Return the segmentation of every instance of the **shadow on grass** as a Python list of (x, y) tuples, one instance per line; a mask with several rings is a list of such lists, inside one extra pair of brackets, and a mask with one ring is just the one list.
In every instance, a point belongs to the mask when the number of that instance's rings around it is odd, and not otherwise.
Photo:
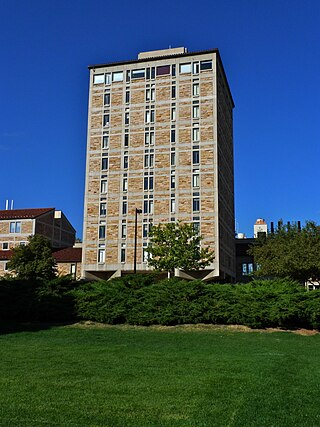
[(75, 321), (55, 322), (11, 322), (5, 321), (7, 322), (1, 322), (0, 327), (0, 335), (12, 334), (22, 332), (37, 332), (43, 330), (48, 330), (55, 327), (66, 326), (75, 323)]

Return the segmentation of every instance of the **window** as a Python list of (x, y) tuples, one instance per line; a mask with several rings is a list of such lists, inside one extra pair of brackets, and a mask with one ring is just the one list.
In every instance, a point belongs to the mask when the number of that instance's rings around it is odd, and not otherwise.
[(144, 223), (143, 226), (143, 236), (144, 238), (148, 237), (149, 228), (149, 224), (148, 223)]
[(126, 73), (126, 82), (130, 82), (130, 70), (127, 70)]
[(143, 263), (147, 263), (149, 259), (149, 254), (147, 250), (148, 245), (146, 244), (148, 243), (143, 243), (143, 253), (142, 255)]
[(98, 255), (98, 263), (104, 263), (105, 261), (105, 245), (103, 244), (99, 244)]
[(193, 88), (192, 90), (193, 96), (199, 96), (199, 83), (193, 83)]
[(200, 232), (200, 223), (199, 221), (195, 221), (194, 223), (193, 221), (193, 230), (197, 233), (199, 234)]
[(199, 72), (199, 62), (194, 62), (193, 65), (193, 74), (198, 74)]
[(122, 214), (125, 215), (127, 214), (127, 201), (123, 201), (122, 204)]
[(126, 258), (126, 246), (123, 242), (121, 245), (120, 256), (120, 260), (121, 262), (125, 262)]
[(176, 183), (176, 179), (174, 171), (172, 173), (171, 171), (170, 182), (170, 187), (171, 189), (175, 189)]
[(129, 123), (129, 111), (126, 111), (125, 114), (125, 124), (128, 125)]
[(107, 193), (107, 180), (105, 179), (101, 181), (101, 193)]
[(175, 213), (176, 209), (176, 204), (175, 199), (171, 199), (170, 202), (170, 211), (171, 213)]
[(123, 191), (127, 191), (128, 189), (128, 178), (126, 177), (123, 178), (123, 183), (122, 187)]
[(155, 77), (155, 67), (151, 67), (151, 79), (154, 79)]
[(199, 164), (200, 160), (200, 157), (199, 150), (193, 150), (192, 155), (192, 163), (195, 164)]
[(22, 241), (18, 244), (21, 246), (26, 246), (27, 242), (23, 241)]
[(110, 114), (108, 113), (109, 114), (105, 114), (103, 118), (103, 126), (109, 126), (110, 124)]
[(146, 101), (154, 101), (155, 99), (155, 88), (153, 87), (149, 88), (147, 88), (146, 91)]
[(145, 69), (135, 69), (137, 70), (132, 70), (131, 73), (131, 79), (144, 78), (145, 76)]
[(146, 123), (153, 123), (154, 121), (154, 111), (153, 109), (151, 110), (147, 110), (146, 113)]
[(170, 164), (171, 166), (175, 166), (176, 162), (176, 156), (175, 152), (171, 152), (170, 157)]
[(107, 149), (109, 146), (109, 135), (103, 135), (102, 146), (103, 149)]
[(161, 75), (165, 75), (170, 74), (170, 65), (164, 65), (162, 66), (158, 66), (156, 69), (156, 74), (157, 76)]
[(145, 122), (147, 123), (154, 122), (155, 114), (155, 113), (154, 109), (150, 109), (152, 110), (147, 110), (145, 113)]
[(192, 130), (192, 140), (195, 141), (199, 141), (199, 129), (198, 127), (194, 127)]
[(8, 271), (8, 262), (5, 262), (4, 265), (4, 271)]
[(154, 142), (155, 136), (153, 131), (150, 132), (146, 131), (145, 136), (145, 145), (154, 145)]
[(104, 225), (99, 225), (99, 239), (105, 239), (106, 235), (106, 226)]
[(172, 98), (176, 98), (176, 86), (172, 86), (171, 89), (171, 96)]
[(108, 168), (108, 157), (102, 157), (102, 162), (101, 166), (102, 170), (107, 170)]
[(242, 266), (242, 275), (244, 276), (248, 275), (248, 272), (247, 263), (243, 263)]
[(10, 222), (10, 233), (20, 233), (21, 231), (21, 222), (19, 221), (17, 222)]
[(116, 72), (112, 73), (112, 81), (115, 82), (119, 82), (123, 81), (123, 73), (122, 71), (120, 72)]
[(147, 154), (149, 153), (145, 154), (144, 161), (144, 167), (148, 168), (149, 167), (153, 167), (154, 163), (154, 155), (153, 153)]
[(129, 146), (129, 134), (127, 130), (125, 131), (124, 140), (124, 146), (127, 147)]
[(130, 101), (130, 92), (128, 89), (125, 94), (125, 103), (129, 103)]
[(176, 139), (176, 133), (175, 129), (171, 129), (171, 136), (170, 138), (172, 143), (175, 143)]
[(200, 211), (200, 199), (198, 198), (193, 198), (193, 205), (192, 203), (193, 208), (193, 212), (197, 212)]
[(153, 190), (154, 186), (154, 177), (152, 176), (145, 175), (144, 178), (144, 190)]
[(171, 120), (174, 121), (176, 120), (176, 109), (177, 108), (173, 107), (171, 109)]
[(180, 72), (181, 74), (186, 73), (191, 73), (191, 63), (186, 63), (188, 64), (181, 64), (180, 67)]
[(101, 203), (100, 206), (100, 214), (101, 216), (105, 216), (106, 214), (106, 203)]
[(128, 168), (128, 164), (129, 160), (128, 159), (128, 152), (126, 151), (124, 152), (123, 163), (123, 168), (126, 169)]
[(148, 214), (153, 214), (153, 211), (154, 203), (152, 199), (146, 199), (145, 201), (144, 199), (143, 213)]
[(194, 169), (193, 172), (192, 179), (192, 183), (193, 187), (199, 187), (200, 180), (199, 169)]
[(111, 75), (112, 74), (109, 73), (105, 74), (105, 83), (106, 85), (110, 85), (111, 83)]
[(103, 84), (104, 82), (104, 74), (97, 74), (93, 76), (93, 84)]
[(104, 96), (104, 105), (107, 106), (105, 105), (110, 105), (110, 93), (108, 92), (109, 93), (105, 93)]
[(3, 242), (2, 245), (2, 249), (4, 250), (8, 250), (9, 248), (9, 243), (7, 242)]
[(177, 65), (173, 64), (171, 69), (171, 73), (172, 77), (175, 77), (176, 75), (176, 66)]
[(127, 225), (126, 223), (122, 223), (121, 232), (121, 238), (126, 238), (127, 236)]
[(200, 64), (200, 70), (205, 70), (212, 69), (212, 62), (211, 60), (207, 60), (205, 61), (201, 61)]
[(195, 119), (199, 119), (199, 105), (194, 105), (192, 109), (193, 117)]

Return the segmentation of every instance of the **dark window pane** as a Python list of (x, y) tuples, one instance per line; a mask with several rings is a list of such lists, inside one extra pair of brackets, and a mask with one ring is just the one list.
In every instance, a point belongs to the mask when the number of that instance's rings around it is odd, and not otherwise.
[(194, 164), (198, 164), (199, 162), (199, 151), (193, 151), (193, 162)]
[(200, 66), (200, 70), (203, 70), (212, 69), (212, 62), (211, 60), (209, 61), (201, 61)]
[(170, 65), (166, 65), (162, 66), (158, 66), (156, 70), (156, 74), (157, 76), (162, 75), (170, 74)]

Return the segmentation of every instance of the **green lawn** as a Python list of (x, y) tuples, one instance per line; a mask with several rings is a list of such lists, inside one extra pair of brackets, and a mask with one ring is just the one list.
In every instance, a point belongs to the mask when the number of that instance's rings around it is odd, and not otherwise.
[(0, 336), (0, 426), (10, 427), (63, 426), (87, 427), (94, 426), (247, 426), (320, 426), (320, 412), (318, 398), (320, 379), (319, 354), (320, 336), (301, 336), (285, 332), (268, 333), (254, 332), (248, 333), (223, 330), (198, 330), (177, 328), (167, 329), (136, 328), (132, 327), (83, 328), (75, 327), (54, 327), (43, 330), (7, 333)]

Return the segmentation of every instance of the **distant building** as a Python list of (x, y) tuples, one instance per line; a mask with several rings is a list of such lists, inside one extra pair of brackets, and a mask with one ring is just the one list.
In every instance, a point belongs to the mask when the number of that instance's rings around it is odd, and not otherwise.
[(254, 225), (254, 238), (257, 238), (261, 236), (262, 235), (266, 235), (268, 232), (268, 228), (267, 224), (264, 219), (258, 218), (260, 219), (257, 219)]
[[(233, 100), (218, 49), (188, 53), (185, 47), (140, 53), (138, 59), (90, 66), (90, 77), (87, 152), (83, 245), (83, 276), (87, 278), (101, 278), (106, 279), (134, 271), (134, 243), (137, 242), (136, 265), (138, 273), (150, 270), (147, 263), (148, 232), (151, 225), (179, 221), (193, 223), (203, 237), (202, 245), (211, 247), (215, 252), (215, 260), (201, 272), (186, 272), (190, 278), (235, 280), (233, 134)], [(135, 234), (135, 212), (139, 212), (136, 239)]]
[(75, 242), (75, 236), (76, 232), (71, 224), (62, 211), (56, 210), (53, 208), (32, 208), (29, 209), (0, 210), (0, 276), (8, 272), (7, 268), (7, 264), (11, 257), (11, 250), (18, 245), (26, 245), (28, 242), (28, 237), (32, 235), (41, 235), (47, 238), (54, 249), (72, 247)]
[(53, 208), (32, 208), (29, 209), (0, 210), (0, 250), (8, 250), (18, 245), (26, 244), (28, 236), (33, 235), (41, 235), (47, 238), (50, 242), (53, 248), (69, 247), (74, 245), (76, 232), (71, 224), (62, 211), (56, 210)]
[(70, 247), (57, 250), (53, 252), (53, 256), (56, 262), (58, 275), (71, 275), (73, 279), (81, 279), (81, 269), (82, 249), (81, 245), (76, 244), (74, 247)]
[(236, 239), (236, 282), (247, 282), (252, 280), (251, 275), (256, 270), (256, 266), (252, 255), (248, 255), (248, 249), (256, 243), (256, 239), (268, 233), (268, 226), (265, 220), (259, 217), (254, 224), (254, 238), (246, 238), (245, 234), (239, 232)]
[(250, 246), (254, 245), (256, 240), (253, 238), (237, 238), (236, 241), (236, 282), (247, 282), (252, 280), (251, 275), (255, 269), (253, 256), (247, 253), (250, 248)]

